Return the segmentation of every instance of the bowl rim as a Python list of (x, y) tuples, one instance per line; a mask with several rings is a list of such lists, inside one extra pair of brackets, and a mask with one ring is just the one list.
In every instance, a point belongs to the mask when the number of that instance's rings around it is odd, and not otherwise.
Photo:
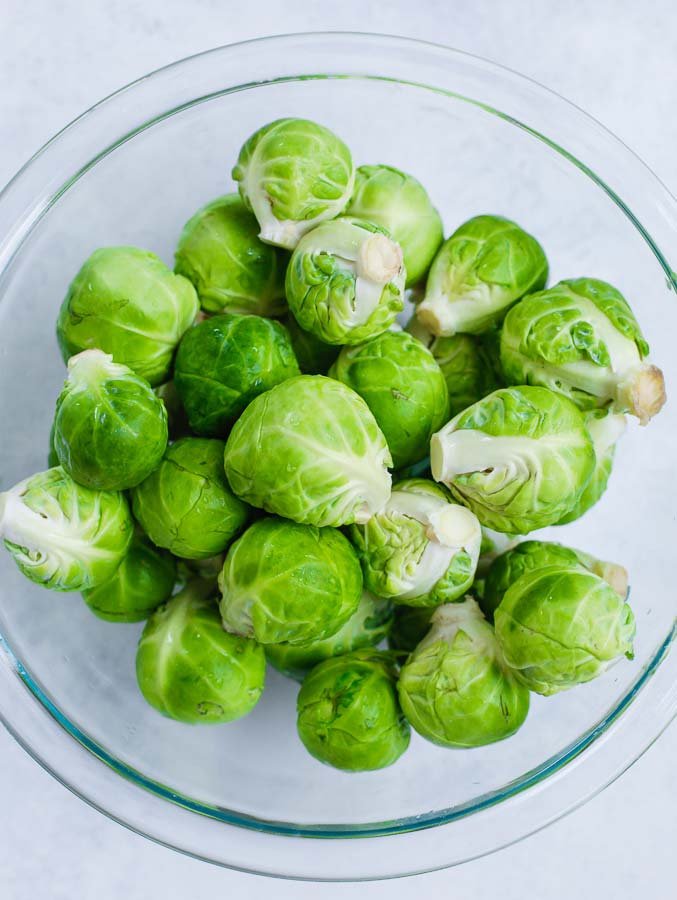
[[(150, 811), (150, 795), (167, 809), (166, 798), (180, 804), (178, 796), (118, 764), (63, 717), (21, 663), (0, 633), (0, 679), (6, 688), (0, 707), (0, 719), (29, 754), (67, 788), (109, 817), (158, 842), (203, 859), (243, 871), (314, 880), (366, 880), (433, 870), (471, 859), (513, 843), (576, 808), (616, 778), (650, 746), (677, 713), (677, 661), (667, 653), (675, 634), (675, 625), (638, 678), (615, 709), (534, 780), (522, 781), (507, 794), (472, 810), (418, 817), (397, 824), (383, 823), (359, 833), (306, 828), (278, 822), (271, 833), (268, 823), (239, 816), (227, 818), (205, 807), (197, 810), (226, 828), (234, 849), (225, 858), (213, 852), (202, 853), (189, 834), (177, 841), (161, 826), (149, 827), (146, 822), (163, 816), (158, 810)], [(319, 45), (332, 47), (335, 58), (348, 65), (351, 45), (406, 49), (413, 55), (435, 55), (434, 68), (452, 60), (478, 67), (495, 80), (521, 85), (526, 95), (567, 110), (577, 122), (583, 121), (605, 137), (605, 150), (619, 154), (626, 165), (643, 173), (643, 187), (631, 207), (596, 173), (599, 166), (581, 162), (578, 155), (512, 113), (448, 89), (393, 76), (347, 72), (354, 77), (381, 78), (451, 94), (505, 118), (545, 142), (588, 175), (624, 211), (654, 253), (675, 291), (676, 279), (661, 249), (677, 232), (677, 204), (668, 190), (635, 153), (592, 117), (536, 81), (481, 57), (435, 44), (402, 37), (351, 32), (312, 32), (264, 37), (210, 49), (162, 67), (134, 81), (100, 100), (62, 129), (32, 156), (0, 192), (0, 279), (34, 227), (60, 196), (101, 158), (161, 118), (213, 97), (262, 84), (310, 76), (303, 71), (281, 78), (258, 80), (259, 64), (249, 58), (250, 79), (185, 103), (130, 128), (58, 184), (39, 169), (98, 113), (118, 115), (119, 101), (190, 66), (228, 54), (248, 54), (265, 43), (284, 51), (299, 46), (309, 56), (317, 56)], [(419, 841), (414, 837), (449, 830), (459, 821), (468, 822), (470, 814), (497, 833), (488, 847), (477, 833), (462, 854), (450, 857), (443, 841)], [(397, 872), (383, 865), (368, 867), (369, 853), (357, 859), (355, 844), (389, 841), (403, 832), (422, 847), (395, 860)], [(551, 810), (535, 814), (526, 798), (543, 798), (546, 787), (560, 786), (565, 772), (586, 772), (572, 798), (559, 790)], [(111, 767), (126, 778), (123, 803), (110, 804), (104, 783)], [(305, 863), (309, 841), (319, 837), (323, 846), (337, 848), (311, 870)], [(516, 829), (496, 829), (496, 821), (511, 804), (520, 821)], [(613, 754), (609, 752), (611, 734), (634, 736), (622, 754), (616, 740)], [(594, 743), (597, 748), (594, 778), (582, 750)], [(234, 839), (234, 834), (257, 835), (244, 853), (246, 841)], [(658, 695), (657, 710), (647, 710), (648, 698)], [(271, 842), (284, 842), (286, 849), (271, 853)], [(345, 837), (351, 837), (350, 854), (341, 851)], [(192, 805), (184, 803), (183, 813), (196, 818)], [(135, 794), (143, 789), (156, 791), (140, 800)], [(600, 747), (606, 748), (604, 764), (600, 766)], [(314, 77), (327, 77), (325, 64)], [(30, 710), (25, 704), (27, 693), (34, 702)], [(645, 730), (637, 726), (637, 720), (652, 726)], [(389, 59), (389, 68), (403, 68)], [(281, 864), (280, 855), (293, 857)], [(298, 848), (290, 853), (288, 840)], [(354, 856), (354, 866), (345, 857)]]

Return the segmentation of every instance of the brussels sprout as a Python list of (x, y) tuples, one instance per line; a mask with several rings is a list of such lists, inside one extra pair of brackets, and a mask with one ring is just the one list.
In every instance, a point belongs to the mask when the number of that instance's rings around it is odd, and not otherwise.
[(635, 625), (632, 609), (607, 582), (598, 576), (579, 567), (555, 565), (529, 572), (521, 576), (508, 588), (495, 614), (496, 635), (506, 660), (517, 676), (529, 689), (547, 696), (591, 680), (601, 674), (616, 660), (624, 655), (631, 660)]
[(126, 366), (113, 362), (113, 357), (93, 348), (71, 357), (68, 363), (68, 376), (57, 402), (54, 423), (54, 447), (62, 468), (80, 484), (93, 489), (113, 491), (126, 490), (140, 483), (157, 467), (167, 446), (168, 434), (167, 414), (163, 403), (153, 391), (147, 381)]
[(374, 514), (365, 525), (351, 527), (350, 535), (359, 555), (367, 588), (375, 594), (401, 604), (412, 606), (434, 606), (460, 597), (472, 584), (481, 545), (481, 529), (476, 517), (471, 511), (452, 502), (445, 491), (432, 482), (421, 479), (410, 479), (396, 484), (386, 505)]
[(390, 494), (391, 480), (387, 468), (392, 462), (385, 439), (369, 409), (361, 397), (341, 383), (322, 376), (300, 376), (284, 382), (254, 400), (235, 424), (226, 445), (225, 470), (233, 491), (246, 502), (298, 522), (321, 526), (337, 526), (365, 521), (385, 504)]
[(419, 478), (432, 480), (429, 455), (425, 458), (414, 464), (400, 468), (395, 474), (396, 479), (400, 481), (412, 478)]
[(224, 442), (214, 439), (186, 437), (169, 446), (159, 467), (144, 481), (132, 491), (133, 514), (156, 546), (170, 550), (177, 557), (192, 559), (204, 559), (222, 552), (245, 525), (249, 515), (249, 508), (230, 491), (223, 469)]
[(493, 562), (499, 555), (505, 553), (517, 545), (517, 540), (505, 534), (493, 531), (485, 527), (482, 527), (482, 536), (480, 550), (480, 554), (477, 567), (477, 575), (481, 576), (485, 576)]
[(362, 575), (356, 554), (348, 540), (337, 530), (303, 525), (277, 518), (265, 518), (254, 523), (229, 549), (219, 579), (221, 616), (226, 630), (254, 638), (262, 644), (280, 643), (303, 644), (329, 637), (337, 632), (357, 610), (362, 590)]
[(486, 616), (491, 619), (509, 587), (526, 573), (553, 565), (584, 568), (603, 578), (624, 599), (627, 593), (628, 575), (624, 567), (618, 564), (598, 560), (590, 555), (557, 543), (535, 540), (521, 542), (513, 548), (495, 558), (487, 572), (481, 606)]
[(402, 249), (407, 275), (407, 287), (420, 281), (426, 273), (443, 239), (442, 222), (425, 189), (417, 179), (394, 168), (384, 165), (364, 165), (357, 169), (352, 197), (346, 210), (347, 214), (385, 227)]
[(388, 331), (355, 347), (344, 347), (328, 374), (357, 392), (365, 400), (386, 438), (396, 469), (422, 460), (428, 455), (430, 438), (448, 418), (448, 395), (444, 377), (432, 354), (417, 340), (405, 332)]
[(225, 553), (221, 553), (214, 556), (201, 559), (188, 559), (176, 558), (176, 565), (177, 574), (176, 587), (183, 588), (196, 579), (201, 579), (210, 582), (216, 595), (218, 588), (217, 580), (225, 559)]
[(155, 392), (165, 405), (167, 415), (169, 436), (171, 440), (176, 440), (181, 437), (190, 435), (190, 428), (187, 416), (182, 404), (174, 381), (169, 381), (155, 388)]
[(132, 247), (109, 247), (96, 250), (84, 264), (71, 284), (61, 307), (57, 324), (57, 337), (65, 360), (82, 350), (95, 348), (111, 354), (116, 362), (127, 365), (152, 385), (159, 385), (168, 378), (174, 351), (181, 337), (193, 322), (199, 308), (197, 296), (193, 287), (187, 279), (173, 273), (152, 253)]
[(336, 768), (351, 771), (375, 770), (391, 765), (402, 755), (409, 745), (410, 730), (398, 703), (396, 687), (396, 673), (387, 653), (363, 649), (321, 662), (305, 678), (297, 699), (297, 725), (299, 737), (310, 754), (320, 761)]
[(624, 296), (608, 283), (593, 278), (581, 278), (561, 282), (552, 288), (526, 297), (507, 316), (501, 332), (501, 362), (508, 383), (540, 385), (562, 393), (584, 410), (607, 406), (617, 413), (632, 413), (644, 424), (661, 409), (666, 399), (663, 376), (660, 369), (643, 361), (648, 354), (649, 348)]
[(319, 226), (301, 239), (291, 258), (286, 275), (286, 293), (289, 306), (299, 325), (328, 344), (357, 344), (388, 329), (404, 306), (405, 273), (401, 248), (378, 226), (348, 217), (343, 217)]
[(489, 356), (479, 339), (475, 336), (462, 334), (445, 337), (435, 337), (422, 326), (415, 316), (407, 326), (407, 331), (429, 349), (442, 372), (448, 391), (450, 410), (450, 415), (454, 416), (501, 386)]
[(59, 461), (55, 446), (55, 425), (53, 420), (50, 430), (49, 441), (49, 447), (47, 459), (48, 468), (53, 468), (59, 465)]
[(340, 349), (339, 347), (327, 344), (311, 333), (303, 330), (297, 323), (295, 318), (290, 314), (284, 320), (284, 324), (288, 330), (291, 342), (300, 370), (304, 374), (326, 374), (328, 370), (337, 357)]
[(176, 580), (176, 561), (168, 554), (158, 550), (141, 534), (134, 537), (127, 553), (111, 580), (99, 586), (83, 591), (83, 597), (87, 605), (96, 616), (107, 621), (120, 622), (136, 622), (147, 618), (157, 607), (171, 596)]
[(424, 326), (436, 335), (450, 336), (459, 332), (479, 334), (501, 321), (510, 306), (526, 294), (544, 287), (548, 273), (548, 263), (543, 250), (535, 239), (513, 222), (499, 216), (479, 215), (462, 224), (443, 245), (432, 263), (426, 286), (425, 299), (417, 306), (417, 315)]
[(27, 478), (0, 495), (0, 536), (22, 573), (35, 582), (56, 591), (81, 591), (103, 584), (112, 578), (125, 556), (132, 538), (133, 526), (127, 502), (122, 493), (95, 491), (78, 484), (59, 466)]
[(274, 121), (255, 132), (242, 147), (237, 163), (231, 175), (238, 184), (241, 197), (257, 218), (260, 228), (260, 240), (293, 250), (303, 235), (321, 222), (338, 216), (349, 202), (354, 182), (354, 168), (350, 152), (343, 142), (327, 128), (307, 120), (288, 118)]
[(218, 724), (232, 721), (248, 714), (258, 702), (264, 687), (265, 675), (265, 655), (262, 647), (252, 640), (227, 633), (223, 629), (216, 604), (210, 595), (213, 589), (209, 582), (196, 580), (156, 610), (147, 622), (138, 645), (136, 661), (136, 675), (141, 692), (148, 703), (165, 716), (186, 723)]
[(187, 332), (179, 346), (175, 364), (174, 380), (193, 431), (204, 436), (223, 436), (230, 426), (254, 398), (281, 382), (300, 373), (288, 334), (280, 323), (253, 315), (243, 316), (225, 314), (208, 318)]
[(555, 523), (578, 502), (594, 470), (595, 460), (594, 450), (581, 413), (568, 399), (544, 388), (532, 387), (514, 387), (498, 390), (458, 415), (433, 437), (431, 443), (432, 477), (448, 486), (456, 498), (475, 512), (481, 524), (500, 532), (520, 534)]
[(175, 255), (174, 271), (190, 280), (196, 289), (202, 309), (211, 313), (227, 312), (265, 316), (277, 316), (285, 313), (284, 276), (287, 261), (281, 250), (259, 241), (257, 220), (237, 194), (229, 194), (212, 201), (196, 212), (183, 229)]
[(388, 645), (391, 649), (408, 653), (412, 652), (429, 631), (431, 619), (437, 608), (433, 607), (419, 607), (395, 606), (394, 611), (393, 623), (388, 634)]
[(443, 605), (436, 610), (432, 618), (430, 630), (410, 656), (400, 672), (398, 690), (401, 706), (412, 727), (422, 736), (436, 744), (451, 748), (472, 748), (496, 742), (515, 734), (526, 718), (529, 707), (529, 692), (517, 679), (505, 663), (492, 627), (484, 618), (476, 601), (469, 597), (461, 603)]
[(558, 525), (567, 524), (579, 518), (597, 503), (606, 489), (611, 474), (615, 452), (616, 444), (625, 431), (626, 423), (624, 416), (610, 413), (604, 410), (592, 410), (585, 414), (586, 426), (592, 440), (596, 459), (595, 469), (577, 504), (558, 521)]
[(393, 608), (389, 602), (372, 596), (367, 591), (363, 591), (359, 606), (350, 618), (335, 634), (323, 639), (300, 645), (286, 643), (270, 644), (265, 647), (267, 660), (279, 671), (301, 682), (309, 670), (324, 660), (350, 652), (363, 647), (376, 646), (386, 637), (393, 620)]

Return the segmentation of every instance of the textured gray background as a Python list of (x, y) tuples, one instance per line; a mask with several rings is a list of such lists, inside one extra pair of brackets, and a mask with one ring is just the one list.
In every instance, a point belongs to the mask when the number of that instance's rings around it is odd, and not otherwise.
[[(385, 0), (343, 0), (339, 3), (258, 0), (257, 4), (217, 0), (106, 0), (0, 0), (0, 184), (4, 183), (35, 149), (83, 109), (124, 83), (172, 60), (218, 45), (266, 34), (318, 29), (380, 31), (439, 41), (491, 58), (544, 82), (593, 114), (635, 149), (673, 190), (677, 190), (677, 78), (677, 11), (673, 0), (588, 0), (518, 0), (469, 3), (465, 0)], [(221, 895), (255, 898), (403, 898), (411, 893), (461, 898), (539, 898), (669, 896), (671, 892), (677, 812), (673, 773), (677, 750), (677, 729), (673, 727), (620, 781), (575, 814), (517, 846), (456, 869), (394, 883), (324, 886), (280, 882), (229, 872), (184, 858), (122, 829), (81, 803), (44, 773), (19, 749), (4, 731), (0, 731), (0, 899), (77, 900), (96, 896), (98, 900), (188, 897), (193, 900)]]

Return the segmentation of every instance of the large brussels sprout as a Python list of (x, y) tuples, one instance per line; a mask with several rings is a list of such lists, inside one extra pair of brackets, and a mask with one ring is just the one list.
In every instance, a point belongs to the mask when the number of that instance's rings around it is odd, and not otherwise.
[(367, 588), (375, 594), (401, 604), (412, 606), (434, 606), (460, 597), (472, 584), (481, 545), (481, 530), (478, 520), (470, 510), (453, 502), (441, 487), (423, 479), (409, 479), (396, 484), (387, 503), (364, 525), (351, 527), (350, 535), (359, 555)]
[(585, 415), (586, 426), (592, 440), (596, 458), (595, 469), (577, 504), (560, 519), (557, 524), (562, 525), (576, 520), (596, 504), (606, 490), (613, 466), (616, 444), (625, 431), (626, 421), (623, 415), (610, 413), (605, 410), (590, 410)]
[(329, 374), (357, 392), (365, 400), (386, 438), (395, 469), (410, 465), (428, 456), (430, 439), (448, 418), (448, 393), (444, 377), (431, 352), (405, 331), (388, 331), (355, 347), (343, 347)]
[(385, 230), (373, 224), (349, 217), (343, 217), (319, 226), (301, 239), (293, 254), (286, 273), (286, 294), (290, 309), (301, 327), (328, 344), (357, 344), (388, 329), (404, 306), (405, 273), (401, 247), (390, 238)]
[(262, 647), (252, 640), (223, 631), (217, 606), (211, 595), (213, 589), (209, 582), (196, 580), (156, 610), (146, 624), (139, 642), (136, 659), (136, 674), (140, 690), (147, 702), (165, 716), (190, 724), (219, 724), (241, 718), (251, 711), (258, 701), (264, 688), (265, 674), (265, 655)]
[(229, 549), (218, 581), (221, 594), (220, 608), (225, 630), (254, 638), (262, 644), (280, 643), (301, 644), (329, 637), (345, 624), (355, 612), (360, 600), (363, 579), (358, 559), (350, 543), (338, 530), (299, 524), (279, 518), (265, 518), (255, 522)]
[(326, 638), (299, 645), (287, 643), (270, 644), (265, 647), (267, 660), (278, 670), (284, 674), (301, 681), (312, 668), (326, 659), (344, 654), (363, 647), (377, 646), (387, 635), (393, 620), (393, 608), (388, 601), (376, 598), (364, 590), (358, 608), (343, 626), (334, 634)]
[(407, 749), (411, 732), (397, 700), (396, 673), (388, 655), (377, 651), (364, 649), (323, 661), (306, 676), (297, 699), (297, 725), (299, 737), (308, 751), (317, 759), (336, 768), (351, 771), (376, 770), (393, 764)]
[(245, 316), (225, 314), (211, 317), (189, 330), (180, 343), (175, 364), (174, 379), (193, 432), (208, 436), (222, 436), (252, 400), (277, 384), (300, 373), (287, 331), (282, 325), (269, 319), (251, 315)]
[(402, 249), (407, 276), (407, 287), (420, 281), (426, 273), (443, 239), (443, 230), (441, 218), (422, 184), (415, 178), (387, 165), (363, 165), (356, 170), (354, 190), (345, 214), (385, 227)]
[(241, 197), (258, 219), (261, 241), (290, 249), (294, 248), (301, 237), (319, 223), (338, 216), (349, 202), (354, 182), (354, 168), (350, 152), (344, 143), (328, 129), (308, 120), (289, 118), (274, 121), (255, 132), (242, 147), (231, 176), (238, 182)]
[(134, 537), (127, 553), (111, 580), (96, 587), (83, 591), (83, 597), (87, 605), (96, 616), (107, 621), (120, 622), (136, 622), (147, 618), (157, 607), (171, 596), (176, 581), (176, 561), (171, 555), (157, 549), (141, 534)]
[(151, 253), (134, 247), (109, 247), (96, 250), (84, 264), (71, 284), (61, 307), (57, 324), (57, 336), (65, 360), (83, 350), (96, 348), (111, 354), (117, 363), (125, 364), (155, 386), (167, 380), (176, 346), (197, 315), (199, 304), (195, 290), (188, 280), (171, 272), (158, 257)]
[(103, 584), (112, 578), (125, 556), (132, 538), (133, 526), (127, 502), (122, 493), (98, 491), (79, 485), (59, 466), (27, 478), (0, 495), (0, 536), (22, 573), (35, 582), (56, 591), (82, 591)]
[(126, 366), (113, 362), (113, 357), (93, 348), (71, 357), (68, 363), (68, 377), (57, 402), (53, 436), (55, 452), (63, 469), (80, 484), (94, 489), (114, 491), (129, 489), (141, 482), (157, 467), (166, 449), (168, 437), (167, 414), (163, 403), (145, 380)]
[(475, 335), (461, 334), (445, 337), (436, 337), (424, 328), (415, 316), (407, 325), (407, 331), (428, 347), (442, 372), (447, 388), (449, 399), (450, 416), (454, 416), (501, 386), (491, 359), (483, 343)]
[(393, 621), (388, 634), (388, 646), (393, 650), (411, 653), (429, 631), (431, 619), (438, 607), (420, 607), (396, 606), (394, 610)]
[(624, 599), (627, 593), (628, 575), (624, 567), (618, 564), (602, 561), (586, 553), (572, 549), (558, 543), (535, 540), (523, 541), (494, 559), (486, 575), (481, 605), (484, 612), (491, 619), (508, 589), (524, 574), (553, 565), (584, 568), (603, 578)]
[(433, 334), (447, 336), (459, 333), (481, 334), (502, 319), (509, 307), (525, 294), (544, 288), (548, 273), (548, 264), (544, 251), (536, 240), (512, 221), (495, 215), (480, 215), (462, 224), (442, 246), (434, 260), (429, 273), (424, 300), (417, 306), (417, 317)]
[(496, 391), (458, 415), (433, 437), (431, 443), (432, 477), (448, 486), (456, 498), (475, 512), (481, 524), (500, 532), (520, 534), (555, 523), (577, 503), (594, 470), (595, 454), (582, 414), (568, 399), (547, 389), (527, 386), (502, 389)]
[(495, 613), (496, 635), (507, 663), (530, 690), (547, 696), (591, 680), (601, 674), (616, 660), (625, 655), (630, 660), (633, 655), (632, 644), (635, 632), (635, 622), (631, 608), (608, 583), (598, 576), (580, 567), (554, 565), (523, 574), (509, 587)]
[(132, 502), (134, 515), (146, 533), (157, 546), (170, 550), (176, 556), (189, 559), (206, 559), (223, 551), (248, 521), (249, 510), (246, 504), (234, 496), (226, 480), (223, 468), (224, 441), (186, 436), (169, 446), (159, 467), (144, 481), (132, 490)]
[(303, 330), (298, 324), (293, 315), (289, 314), (284, 320), (284, 324), (288, 331), (294, 352), (301, 372), (310, 375), (320, 374), (325, 375), (330, 367), (337, 357), (340, 351), (338, 346), (328, 344), (318, 338), (310, 332)]
[(501, 332), (501, 363), (508, 383), (540, 385), (562, 393), (584, 410), (607, 406), (617, 413), (632, 413), (644, 424), (660, 410), (665, 401), (664, 381), (660, 369), (643, 361), (648, 354), (649, 348), (626, 300), (618, 290), (606, 282), (590, 278), (580, 278), (561, 282), (552, 288), (526, 297), (507, 316)]
[(517, 679), (505, 663), (492, 627), (484, 618), (476, 601), (468, 596), (462, 603), (446, 604), (438, 608), (432, 617), (430, 630), (410, 656), (400, 672), (398, 690), (401, 706), (412, 727), (425, 738), (441, 746), (453, 748), (467, 748), (481, 746), (505, 739), (516, 732), (526, 719), (529, 707), (529, 692)]
[(175, 255), (175, 272), (188, 278), (196, 288), (202, 309), (211, 313), (227, 312), (265, 316), (277, 316), (285, 313), (284, 274), (287, 260), (281, 251), (259, 240), (257, 220), (237, 194), (230, 194), (216, 199), (196, 212), (183, 229)]
[(386, 469), (392, 462), (385, 439), (369, 409), (361, 397), (341, 383), (322, 376), (301, 376), (284, 382), (254, 400), (235, 424), (226, 445), (225, 470), (233, 491), (246, 502), (298, 522), (322, 526), (337, 526), (365, 521), (385, 504), (390, 494), (390, 475)]

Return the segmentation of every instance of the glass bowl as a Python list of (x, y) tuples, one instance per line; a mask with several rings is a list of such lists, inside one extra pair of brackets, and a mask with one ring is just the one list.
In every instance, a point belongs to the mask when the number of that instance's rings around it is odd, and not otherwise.
[[(5, 487), (46, 466), (51, 413), (65, 373), (54, 335), (55, 318), (68, 284), (85, 257), (99, 245), (131, 244), (154, 250), (170, 265), (180, 228), (198, 206), (233, 187), (229, 172), (244, 139), (260, 125), (281, 116), (309, 116), (335, 129), (348, 143), (357, 162), (385, 162), (413, 173), (428, 187), (449, 231), (474, 213), (495, 212), (514, 218), (541, 240), (551, 261), (551, 281), (587, 274), (610, 280), (631, 300), (669, 385), (677, 384), (677, 307), (668, 253), (677, 240), (676, 202), (640, 160), (600, 125), (553, 93), (512, 72), (461, 52), (400, 38), (334, 33), (277, 37), (226, 47), (176, 63), (134, 83), (91, 109), (46, 145), (9, 184), (0, 198), (0, 484)], [(668, 571), (677, 534), (673, 482), (677, 445), (677, 407), (670, 404), (648, 428), (629, 427), (605, 499), (579, 522), (547, 534), (628, 567), (638, 628), (635, 661), (620, 663), (602, 679), (551, 699), (535, 698), (525, 727), (507, 742), (471, 751), (445, 751), (414, 736), (409, 752), (387, 771), (350, 775), (325, 767), (306, 754), (295, 733), (296, 684), (271, 671), (262, 701), (248, 718), (225, 726), (190, 727), (164, 719), (144, 703), (135, 685), (133, 658), (141, 625), (112, 625), (94, 618), (77, 594), (56, 595), (28, 583), (5, 553), (0, 554), (0, 712), (8, 728), (36, 760), (86, 801), (139, 833), (194, 856), (243, 870), (319, 880), (384, 878), (452, 865), (509, 844), (573, 809), (615, 778), (647, 748), (676, 714), (676, 657), (667, 653), (674, 634), (675, 590)]]

